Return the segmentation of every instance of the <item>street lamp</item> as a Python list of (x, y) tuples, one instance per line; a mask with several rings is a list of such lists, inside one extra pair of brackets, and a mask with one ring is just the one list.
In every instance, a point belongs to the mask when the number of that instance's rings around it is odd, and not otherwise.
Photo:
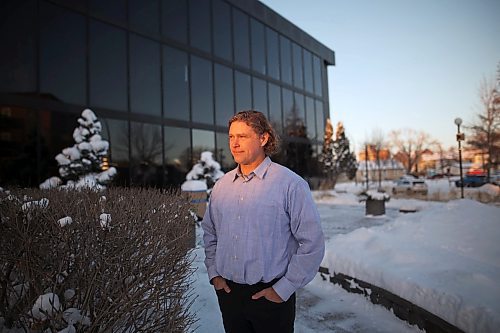
[(462, 120), (461, 118), (457, 118), (453, 121), (457, 126), (457, 130), (456, 139), (458, 143), (459, 161), (460, 173), (460, 177), (461, 197), (463, 200), (464, 196), (464, 191), (463, 189), (464, 185), (463, 181), (462, 162), (461, 147), (461, 143), (465, 138), (465, 134), (460, 132), (460, 125), (462, 124)]

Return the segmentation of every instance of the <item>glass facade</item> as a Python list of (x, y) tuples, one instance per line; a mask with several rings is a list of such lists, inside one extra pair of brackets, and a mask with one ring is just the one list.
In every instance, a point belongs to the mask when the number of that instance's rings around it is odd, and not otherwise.
[[(151, 186), (158, 187), (179, 186), (204, 149), (211, 151), (226, 172), (235, 166), (228, 146), (227, 125), (229, 118), (240, 110), (254, 108), (266, 114), (282, 138), (282, 151), (275, 159), (305, 177), (319, 176), (301, 162), (301, 158), (316, 158), (323, 139), (325, 121), (329, 114), (326, 66), (335, 64), (333, 52), (317, 42), (259, 2), (254, 3), (257, 10), (233, 0), (115, 0), (105, 1), (5, 0), (0, 3), (0, 44), (3, 50), (0, 54), (0, 185), (36, 186), (47, 178), (58, 174), (55, 157), (64, 148), (74, 145), (72, 134), (80, 114), (86, 108), (91, 108), (102, 122), (102, 137), (110, 142), (109, 159), (119, 172), (114, 183), (120, 186)], [(310, 152), (302, 157), (296, 151)]]

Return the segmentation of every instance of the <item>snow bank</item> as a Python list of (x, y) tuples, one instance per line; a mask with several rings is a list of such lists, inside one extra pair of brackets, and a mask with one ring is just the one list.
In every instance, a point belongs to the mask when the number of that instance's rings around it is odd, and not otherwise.
[(401, 216), (391, 223), (369, 229), (361, 228), (350, 233), (337, 235), (329, 241), (323, 265), (327, 266), (331, 272), (340, 272), (381, 287), (425, 309), (467, 332), (500, 332), (500, 283), (500, 247), (498, 243), (500, 236), (500, 208), (465, 199), (453, 201), (438, 207), (429, 206), (427, 210), (414, 214)]

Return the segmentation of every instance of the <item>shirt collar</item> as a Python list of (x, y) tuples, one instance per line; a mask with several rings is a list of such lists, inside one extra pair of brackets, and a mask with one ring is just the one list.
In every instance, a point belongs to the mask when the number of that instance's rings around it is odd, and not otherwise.
[[(272, 162), (268, 155), (261, 163), (255, 170), (251, 172), (249, 176), (253, 174), (257, 176), (258, 178), (262, 179), (264, 178), (266, 173)], [(238, 177), (243, 177), (243, 175), (240, 171), (239, 165), (233, 170), (235, 170), (235, 174), (233, 179), (233, 183)]]

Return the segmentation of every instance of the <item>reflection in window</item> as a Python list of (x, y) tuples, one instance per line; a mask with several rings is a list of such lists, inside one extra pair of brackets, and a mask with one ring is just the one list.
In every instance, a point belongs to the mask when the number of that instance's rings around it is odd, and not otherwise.
[(159, 44), (150, 40), (138, 36), (134, 34), (130, 34), (130, 95), (131, 111), (135, 113), (149, 114), (150, 115), (161, 116), (160, 78), (160, 55)]
[(234, 160), (230, 151), (229, 145), (228, 132), (220, 133), (222, 132), (216, 132), (217, 152), (215, 157), (216, 161), (220, 163), (223, 171), (226, 172), (231, 170), (235, 168), (236, 164)]
[(189, 121), (189, 85), (188, 62), (188, 57), (187, 53), (163, 45), (164, 49), (163, 56), (164, 60), (163, 65), (163, 88), (164, 110), (164, 117), (169, 118)]
[(193, 156), (193, 161), (192, 159), (193, 164), (197, 162), (201, 158), (201, 153), (205, 151), (209, 151), (213, 153), (215, 152), (215, 141), (214, 132), (205, 130), (193, 129), (192, 132)]
[(314, 102), (313, 98), (309, 97), (306, 97), (306, 118), (307, 134), (308, 138), (312, 139), (316, 139), (316, 126), (315, 111)]
[(289, 118), (292, 114), (294, 111), (295, 106), (294, 105), (294, 100), (292, 91), (288, 89), (283, 88), (282, 91), (283, 114), (285, 120)]
[(266, 82), (263, 80), (253, 77), (253, 109), (260, 111), (266, 115), (268, 114), (267, 109), (267, 95)]
[(126, 39), (125, 31), (99, 22), (100, 21), (90, 20), (90, 54), (89, 59), (90, 81), (90, 105), (95, 106), (119, 110), (127, 110), (127, 92)]
[(323, 102), (319, 100), (316, 100), (316, 118), (317, 138), (318, 140), (323, 141), (324, 137), (325, 129), (325, 122), (324, 117)]
[(231, 15), (230, 6), (226, 3), (221, 0), (213, 0), (213, 30), (214, 52), (215, 55), (230, 61), (232, 60), (232, 51), (231, 28)]
[(269, 83), (268, 87), (269, 91), (269, 119), (275, 130), (280, 134), (283, 132), (283, 128), (281, 100), (281, 96), (280, 87), (276, 85)]
[(131, 177), (131, 185), (150, 187), (161, 187), (162, 183), (162, 152), (163, 148), (162, 145), (161, 126), (157, 125), (135, 122), (131, 122), (130, 134), (131, 159), (130, 163)]
[(313, 71), (312, 58), (312, 54), (308, 51), (304, 49), (304, 74), (305, 86), (305, 90), (311, 93), (314, 93), (313, 80)]
[(118, 185), (125, 186), (129, 185), (129, 135), (128, 122), (124, 120), (108, 119), (101, 118), (102, 130), (101, 134), (103, 138), (109, 142), (108, 156), (109, 154), (110, 165), (114, 166), (117, 170), (117, 175), (113, 180), (113, 184)]
[(178, 41), (183, 43), (187, 43), (187, 1), (183, 0), (162, 0), (162, 20), (161, 24), (162, 28), (162, 34), (167, 37)]
[(210, 15), (210, 1), (202, 0), (189, 0), (189, 30), (190, 42), (191, 46), (198, 48), (207, 52), (211, 52), (211, 41), (210, 34), (211, 30)]
[(298, 117), (300, 117), (305, 123), (305, 110), (304, 106), (305, 104), (304, 97), (303, 95), (298, 93), (294, 93), (294, 103), (295, 109), (297, 113)]
[(303, 89), (304, 86), (303, 81), (303, 77), (302, 56), (302, 48), (298, 45), (294, 43), (292, 43), (293, 59), (293, 75), (294, 85), (295, 87)]
[(249, 19), (247, 15), (242, 12), (238, 10), (233, 8), (233, 27), (234, 31), (233, 34), (234, 56), (235, 57), (234, 62), (238, 65), (248, 68), (250, 67), (249, 30)]
[[(42, 169), (37, 158), (37, 120), (35, 112), (31, 111), (27, 109), (7, 106), (0, 106), (0, 183), (3, 186), (9, 185), (27, 187), (37, 187), (42, 180), (39, 176), (38, 168)], [(40, 146), (42, 155), (47, 155), (47, 148), (46, 141), (42, 140)], [(42, 174), (46, 176), (47, 161), (45, 161)]]
[(251, 80), (250, 76), (237, 71), (235, 71), (235, 86), (236, 92), (235, 90), (236, 106), (236, 112), (243, 110), (247, 110), (252, 108), (251, 87)]
[(100, 0), (89, 0), (89, 10), (92, 14), (115, 22), (122, 25), (126, 25), (126, 0), (108, 0), (104, 1)]
[(213, 124), (214, 120), (213, 109), (212, 67), (210, 62), (199, 57), (191, 56), (191, 89), (192, 121), (209, 124)]
[(85, 65), (86, 51), (85, 42), (86, 38), (85, 23), (85, 18), (81, 15), (66, 10), (44, 2), (41, 2), (41, 8), (40, 63), (40, 88), (42, 93), (47, 93), (52, 95), (56, 98), (65, 102), (82, 105), (86, 104), (86, 72)]
[(314, 78), (314, 93), (319, 96), (322, 96), (322, 74), (320, 57), (319, 59), (317, 56), (313, 56), (313, 60)]
[(181, 185), (185, 180), (185, 175), (189, 172), (191, 156), (191, 145), (190, 130), (187, 128), (172, 127), (164, 126), (164, 144), (165, 166), (165, 183), (169, 185)]
[(229, 119), (233, 116), (234, 112), (233, 82), (233, 76), (232, 69), (215, 63), (214, 71), (215, 69), (215, 111), (216, 125), (223, 126), (227, 126)]
[(281, 69), (281, 80), (286, 83), (292, 84), (292, 71), (291, 48), (291, 42), (287, 38), (280, 35), (280, 47)]
[(0, 91), (5, 92), (32, 92), (36, 90), (36, 48), (34, 31), (36, 3), (35, 1), (26, 1), (22, 2), (14, 0), (0, 2), (0, 11), (1, 15), (0, 24), (0, 44), (2, 47), (2, 52), (0, 52), (0, 71), (2, 78), (0, 81)]
[(275, 31), (271, 29), (266, 27), (266, 35), (267, 57), (267, 69), (268, 75), (275, 79), (280, 80), (279, 55), (279, 42), (278, 35)]
[(155, 35), (159, 33), (159, 0), (128, 0), (129, 6), (129, 20), (130, 28), (134, 30), (149, 34), (155, 34)]
[(255, 71), (265, 75), (266, 73), (265, 45), (265, 40), (264, 25), (257, 21), (251, 18), (251, 39), (252, 69)]

